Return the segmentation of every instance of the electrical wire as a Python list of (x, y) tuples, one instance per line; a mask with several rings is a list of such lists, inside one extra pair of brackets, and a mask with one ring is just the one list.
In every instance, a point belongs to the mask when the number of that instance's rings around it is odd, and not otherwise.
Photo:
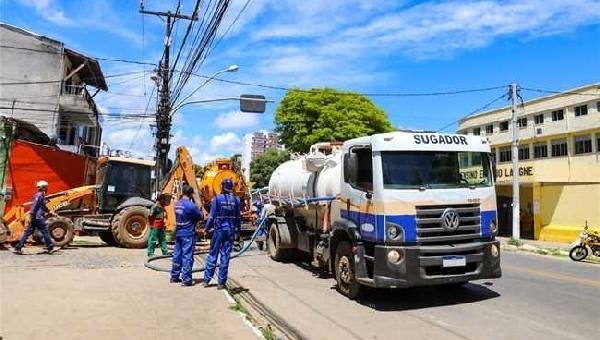
[(452, 122), (437, 130), (436, 131), (436, 132), (440, 132), (453, 125), (470, 116), (481, 111), (485, 110), (495, 103), (501, 99), (509, 97), (507, 93), (505, 93), (495, 98), (481, 107), (476, 109), (456, 120)]
[(600, 96), (600, 93), (593, 94), (589, 93), (583, 93), (572, 91), (560, 91), (550, 90), (535, 88), (524, 87), (520, 87), (520, 89), (530, 91), (541, 93), (552, 94), (569, 95), (573, 95), (594, 96)]
[[(0, 85), (4, 86), (21, 85), (45, 84), (58, 83), (60, 83), (64, 81), (64, 79), (59, 79), (61, 80), (56, 80), (34, 81), (12, 82), (4, 82), (0, 83)], [(128, 72), (108, 75), (103, 77), (106, 79), (107, 78), (113, 78), (143, 73), (145, 71), (135, 71), (133, 72)], [(83, 78), (82, 81), (89, 80), (91, 79)]]
[(231, 29), (237, 22), (243, 13), (247, 8), (252, 1), (253, 0), (246, 0), (245, 4), (243, 6), (234, 19), (227, 28), (223, 34), (219, 38), (213, 46), (212, 50), (210, 52), (216, 53), (215, 51), (217, 47), (224, 37), (228, 34)]

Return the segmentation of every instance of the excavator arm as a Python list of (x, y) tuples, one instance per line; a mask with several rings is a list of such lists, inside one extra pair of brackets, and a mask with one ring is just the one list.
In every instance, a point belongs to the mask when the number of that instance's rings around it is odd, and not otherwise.
[(193, 199), (196, 205), (201, 208), (202, 206), (202, 201), (199, 193), (200, 191), (196, 179), (192, 157), (186, 147), (181, 146), (176, 149), (176, 158), (173, 167), (167, 175), (161, 187), (162, 188), (161, 193), (169, 195), (174, 198), (170, 202), (166, 209), (166, 229), (169, 231), (174, 231), (176, 226), (174, 206), (175, 206), (175, 200), (181, 198), (183, 184), (188, 184), (194, 189)]

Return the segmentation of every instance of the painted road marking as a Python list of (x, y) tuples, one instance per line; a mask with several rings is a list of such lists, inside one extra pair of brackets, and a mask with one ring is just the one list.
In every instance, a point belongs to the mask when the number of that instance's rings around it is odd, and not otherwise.
[(508, 265), (502, 265), (502, 268), (505, 269), (512, 270), (520, 272), (534, 275), (547, 278), (555, 279), (561, 281), (571, 282), (594, 287), (600, 287), (600, 280), (596, 280), (584, 279), (565, 275), (554, 273), (533, 269), (519, 267)]

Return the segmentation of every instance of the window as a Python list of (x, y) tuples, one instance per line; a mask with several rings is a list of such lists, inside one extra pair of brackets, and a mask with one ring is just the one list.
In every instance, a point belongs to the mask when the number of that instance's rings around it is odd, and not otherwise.
[(518, 159), (521, 160), (526, 160), (530, 159), (530, 152), (529, 145), (522, 145), (524, 146), (519, 146), (518, 151)]
[(565, 139), (557, 139), (551, 141), (552, 147), (552, 157), (556, 157), (565, 156), (567, 155), (567, 140)]
[(500, 131), (507, 131), (509, 126), (509, 122), (507, 121), (502, 121), (504, 122), (500, 122)]
[(370, 192), (373, 190), (372, 171), (372, 152), (370, 148), (361, 148), (352, 148), (349, 153), (344, 156), (344, 176), (345, 182), (349, 183), (354, 188), (366, 192)]
[(597, 101), (596, 104), (596, 108), (599, 113), (600, 111), (600, 101)]
[(481, 128), (477, 127), (478, 128), (474, 128), (473, 131), (473, 135), (480, 135), (481, 133)]
[(574, 108), (575, 116), (575, 117), (587, 115), (588, 114), (588, 110), (587, 105), (581, 105), (583, 106), (578, 106)]
[(544, 116), (543, 114), (539, 114), (534, 116), (534, 121), (535, 125), (539, 125), (543, 124), (544, 120)]
[(534, 158), (544, 158), (548, 157), (548, 152), (547, 143), (537, 143), (535, 144), (534, 145)]
[(559, 110), (552, 111), (552, 121), (556, 121), (563, 120), (564, 118), (564, 110), (561, 109)]
[(510, 162), (511, 160), (511, 147), (504, 147), (499, 149), (500, 157), (500, 162)]
[(527, 125), (527, 119), (526, 117), (524, 118), (519, 118), (517, 121), (517, 125), (521, 128), (525, 128)]
[(576, 136), (575, 139), (575, 154), (579, 154), (590, 153), (592, 152), (592, 140), (590, 135), (585, 135), (583, 136)]
[[(444, 151), (381, 151), (381, 159), (384, 188), (397, 190), (423, 188), (429, 189), (444, 188), (458, 188), (471, 186), (480, 187), (489, 187), (492, 183), (492, 175), (487, 153)], [(465, 165), (463, 160), (473, 158), (476, 154), (480, 161), (479, 165)]]
[(493, 126), (491, 123), (490, 125), (486, 125), (485, 130), (486, 134), (493, 134)]

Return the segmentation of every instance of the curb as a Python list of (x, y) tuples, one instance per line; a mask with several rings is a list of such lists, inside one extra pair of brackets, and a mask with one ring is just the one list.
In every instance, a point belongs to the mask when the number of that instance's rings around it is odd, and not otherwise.
[(237, 281), (229, 277), (227, 285), (230, 290), (238, 291), (233, 297), (239, 297), (239, 302), (246, 308), (251, 311), (250, 315), (254, 315), (258, 314), (264, 320), (256, 320), (261, 327), (273, 326), (277, 331), (287, 339), (307, 339), (307, 337), (301, 333), (298, 329), (291, 325), (266, 305), (260, 301)]

